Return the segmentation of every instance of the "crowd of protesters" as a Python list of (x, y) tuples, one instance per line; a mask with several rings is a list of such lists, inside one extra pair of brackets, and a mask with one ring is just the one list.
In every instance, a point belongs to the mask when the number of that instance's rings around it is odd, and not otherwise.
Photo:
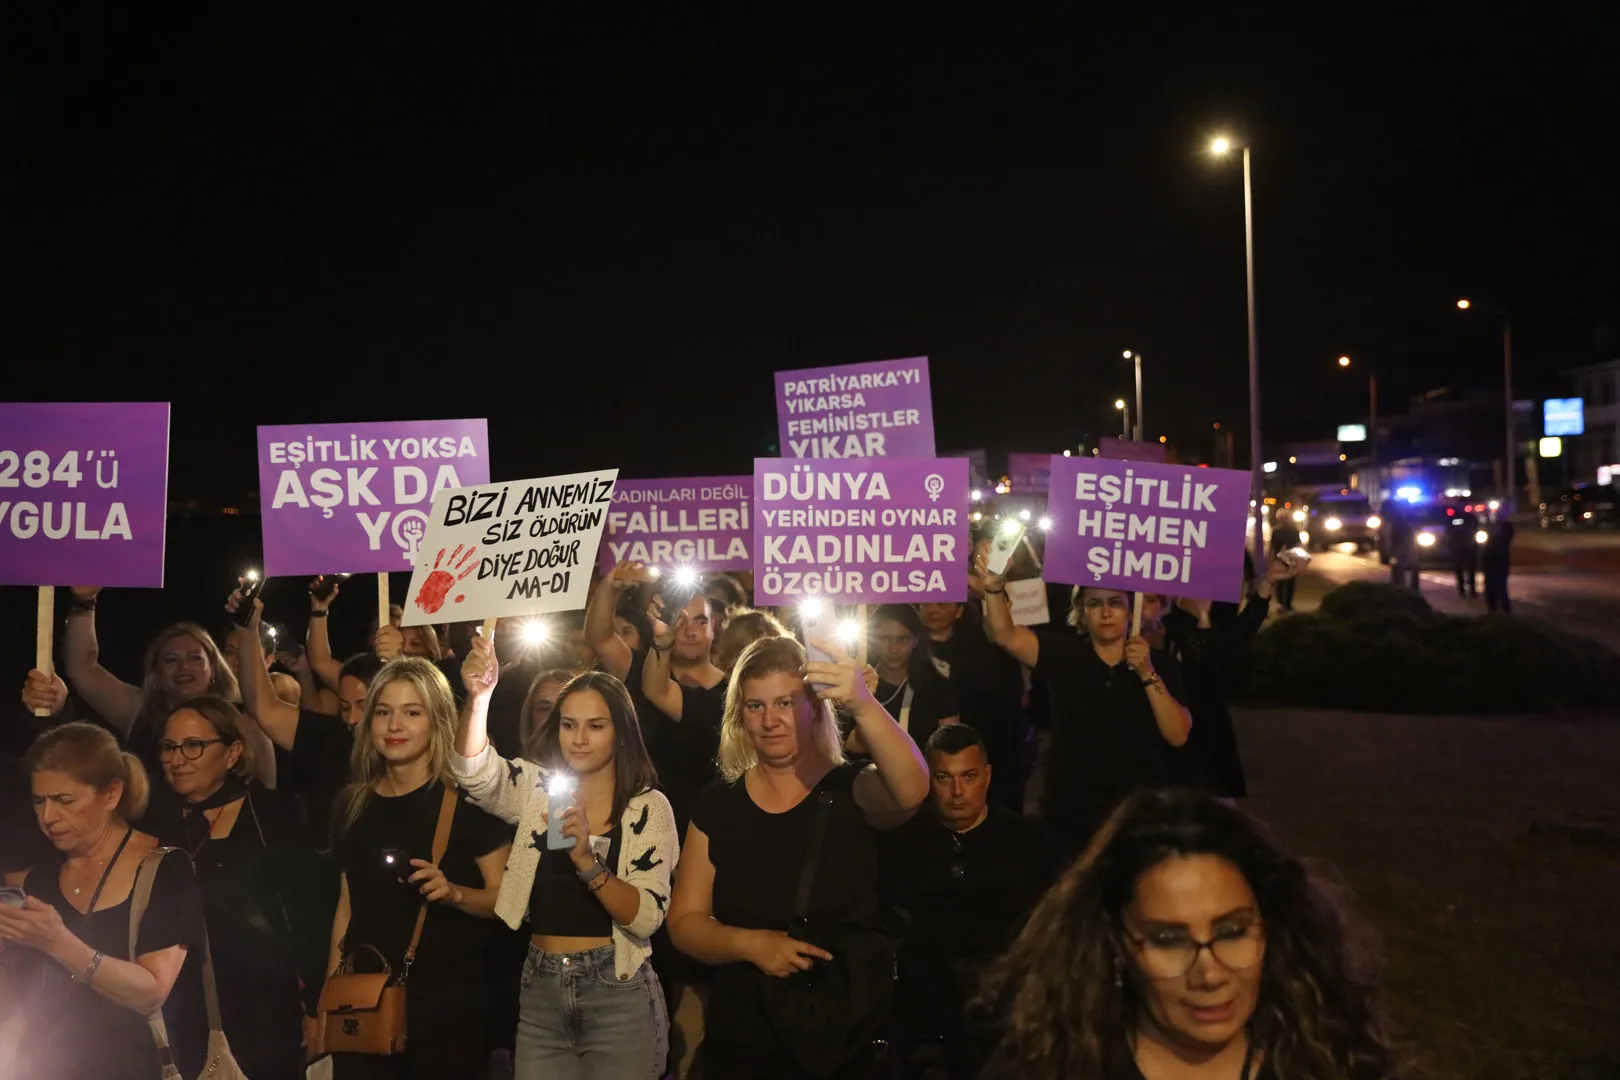
[(709, 574), (687, 589), (632, 562), (601, 575), (584, 616), (553, 618), (548, 645), (527, 643), (515, 619), (495, 626), (375, 627), (366, 648), (340, 660), (327, 633), (337, 582), (312, 582), (304, 648), (278, 650), (257, 600), (228, 599), (236, 618), (219, 638), (193, 621), (159, 630), (130, 682), (100, 666), (97, 629), (122, 634), (116, 594), (74, 588), (61, 643), (62, 678), (31, 671), (5, 736), (0, 808), (0, 1075), (67, 1080), (155, 1080), (169, 1057), (187, 1080), (218, 1064), (216, 1023), (249, 1080), (292, 1080), (327, 1053), (336, 1078), (752, 1077), (1379, 1078), (1397, 1075), (1357, 922), (1319, 881), (1234, 805), (1247, 793), (1228, 704), (1276, 591), (1288, 597), (1297, 565), (1282, 557), (1254, 579), (1244, 606), (1076, 588), (1066, 618), (1036, 629), (1015, 623), (1004, 578), (973, 565), (970, 602), (875, 608), (859, 642), (807, 640), (795, 612), (752, 609), (746, 575)]

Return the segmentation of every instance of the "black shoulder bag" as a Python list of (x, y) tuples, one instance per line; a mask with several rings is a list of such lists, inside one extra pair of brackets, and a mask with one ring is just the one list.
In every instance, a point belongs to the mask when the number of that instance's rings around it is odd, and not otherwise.
[(765, 1011), (776, 1035), (803, 1073), (815, 1078), (830, 1077), (867, 1050), (885, 1023), (896, 980), (894, 945), (880, 929), (856, 924), (813, 924), (808, 916), (811, 894), (821, 858), (834, 801), (833, 792), (817, 792), (816, 818), (809, 847), (801, 872), (790, 937), (825, 948), (834, 958), (830, 961), (817, 961), (811, 969), (783, 978), (767, 977), (763, 987)]

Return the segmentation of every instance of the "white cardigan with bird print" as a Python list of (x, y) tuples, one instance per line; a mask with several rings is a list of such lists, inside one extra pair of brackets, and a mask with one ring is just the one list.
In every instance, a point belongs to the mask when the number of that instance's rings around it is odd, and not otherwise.
[[(518, 827), (494, 911), (509, 926), (517, 930), (525, 919), (540, 858), (545, 851), (548, 806), (547, 771), (533, 760), (505, 760), (489, 745), (472, 759), (450, 754), (452, 771), (476, 806)], [(620, 980), (630, 979), (651, 956), (650, 938), (666, 917), (674, 869), (680, 853), (673, 809), (661, 791), (649, 790), (630, 798), (620, 822), (620, 843), (615, 875), (639, 891), (640, 901), (636, 916), (627, 926), (614, 922), (615, 972)]]

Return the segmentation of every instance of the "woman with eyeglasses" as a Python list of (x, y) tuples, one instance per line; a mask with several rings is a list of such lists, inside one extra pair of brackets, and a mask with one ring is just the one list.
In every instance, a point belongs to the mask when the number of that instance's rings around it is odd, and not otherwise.
[(997, 962), (986, 984), (986, 998), (1006, 1025), (1003, 1042), (985, 1078), (995, 1080), (1291, 1080), (1302, 1077), (1379, 1080), (1401, 1076), (1375, 990), (1374, 968), (1358, 923), (1328, 887), (1250, 818), (1211, 797), (1180, 789), (1136, 793), (1117, 808), (1082, 857), (1043, 898), (1010, 951)]
[(1179, 665), (1140, 636), (1130, 636), (1131, 594), (1111, 588), (1075, 587), (1068, 623), (1079, 635), (1017, 626), (1013, 620), (1004, 577), (987, 574), (980, 554), (980, 574), (984, 583), (986, 630), (990, 639), (1044, 681), (1050, 698), (1051, 744), (1045, 780), (1045, 820), (1057, 843), (1070, 855), (1078, 854), (1114, 806), (1135, 791), (1168, 783), (1166, 749), (1186, 743), (1192, 725), (1181, 683)]
[[(204, 696), (182, 702), (167, 718), (157, 747), (165, 781), (177, 798), (154, 808), (143, 823), (165, 846), (184, 849), (193, 864), (202, 894), (225, 1032), (242, 1071), (254, 1080), (297, 1080), (304, 1072), (305, 1015), (312, 1017), (327, 958), (320, 878), (292, 804), (252, 779), (252, 749), (242, 738), (242, 714), (226, 700)], [(202, 1017), (201, 986), (191, 964), (176, 989), (183, 1017)]]

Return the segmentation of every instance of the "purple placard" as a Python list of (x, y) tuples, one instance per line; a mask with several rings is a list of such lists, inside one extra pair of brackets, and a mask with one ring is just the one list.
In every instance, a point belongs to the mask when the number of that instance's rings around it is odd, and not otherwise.
[(756, 458), (754, 482), (755, 597), (760, 603), (787, 604), (813, 595), (850, 604), (963, 601), (967, 597), (968, 521), (968, 464), (966, 459), (888, 459), (851, 462)]
[(1102, 437), (1099, 441), (1099, 456), (1104, 459), (1137, 461), (1162, 464), (1166, 461), (1167, 453), (1165, 444), (1122, 440), (1114, 437)]
[(441, 490), (486, 485), (490, 478), (486, 419), (259, 426), (259, 466), (265, 574), (275, 576), (379, 572), (414, 568), (434, 495)]
[(169, 417), (169, 403), (0, 403), (0, 585), (91, 585), (162, 588), (164, 575)]
[(754, 484), (749, 476), (617, 481), (597, 559), (604, 572), (623, 561), (639, 561), (664, 568), (683, 566), (711, 572), (746, 571), (752, 570), (750, 504)]
[(1044, 494), (1049, 486), (1052, 454), (1010, 452), (1008, 456), (1007, 475), (1011, 494), (1026, 496)]
[(1250, 498), (1250, 474), (1241, 471), (1094, 459), (1054, 457), (1047, 510), (1052, 525), (1046, 536), (1045, 577), (1060, 582), (1222, 601), (1241, 599), (1244, 549)]
[(928, 363), (927, 357), (775, 373), (781, 455), (785, 458), (841, 458), (880, 457), (933, 458), (936, 454)]

